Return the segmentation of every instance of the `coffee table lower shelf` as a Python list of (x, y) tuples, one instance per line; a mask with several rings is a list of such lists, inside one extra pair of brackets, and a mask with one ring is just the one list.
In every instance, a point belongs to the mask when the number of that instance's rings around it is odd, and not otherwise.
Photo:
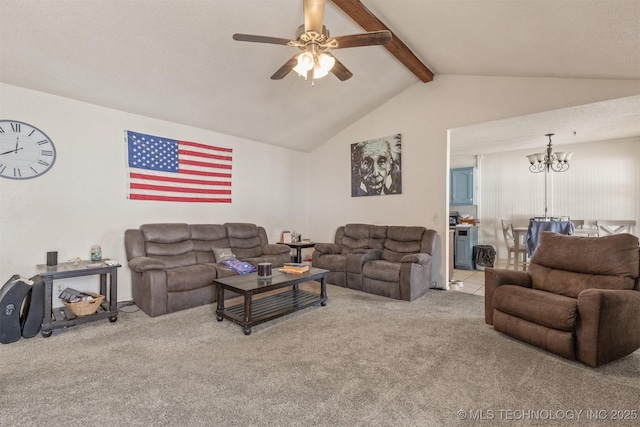
[(238, 304), (230, 307), (226, 307), (221, 311), (216, 311), (217, 320), (221, 321), (225, 318), (238, 324), (243, 327), (243, 332), (247, 335), (249, 335), (253, 326), (278, 318), (316, 304), (326, 305), (327, 298), (298, 288), (294, 288), (274, 295), (251, 301), (251, 314), (248, 320), (245, 316), (245, 303)]

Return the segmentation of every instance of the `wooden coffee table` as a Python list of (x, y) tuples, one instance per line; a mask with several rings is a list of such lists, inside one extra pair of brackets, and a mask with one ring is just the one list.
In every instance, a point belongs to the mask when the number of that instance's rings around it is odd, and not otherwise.
[[(218, 321), (227, 319), (242, 326), (245, 335), (249, 335), (253, 326), (294, 312), (313, 305), (318, 304), (325, 306), (327, 302), (326, 283), (326, 277), (329, 270), (311, 267), (309, 272), (301, 274), (286, 274), (279, 271), (275, 268), (270, 279), (259, 279), (256, 273), (221, 278), (215, 279), (213, 283), (217, 288), (217, 304), (216, 317)], [(245, 302), (229, 307), (224, 307), (224, 289), (242, 295)], [(320, 294), (299, 289), (298, 284), (314, 280), (319, 280), (321, 285)], [(254, 300), (255, 295), (288, 287), (292, 289)]]

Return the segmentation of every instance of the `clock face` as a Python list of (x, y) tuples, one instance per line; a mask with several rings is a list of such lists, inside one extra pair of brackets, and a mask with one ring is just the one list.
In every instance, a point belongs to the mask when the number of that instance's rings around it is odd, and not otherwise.
[(38, 128), (23, 122), (11, 120), (0, 120), (0, 177), (14, 179), (28, 179), (37, 177), (47, 172), (54, 164), (56, 157), (56, 150), (50, 138)]

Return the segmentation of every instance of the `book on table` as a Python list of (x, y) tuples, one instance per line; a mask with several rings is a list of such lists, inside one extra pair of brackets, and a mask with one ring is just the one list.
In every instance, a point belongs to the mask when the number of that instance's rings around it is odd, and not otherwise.
[(287, 273), (301, 274), (309, 271), (309, 266), (308, 264), (296, 263), (285, 263), (283, 267), (279, 270), (282, 272)]

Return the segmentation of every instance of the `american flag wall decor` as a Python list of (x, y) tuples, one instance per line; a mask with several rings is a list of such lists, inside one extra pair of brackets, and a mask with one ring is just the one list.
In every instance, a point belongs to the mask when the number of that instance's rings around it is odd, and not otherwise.
[(126, 141), (128, 165), (128, 198), (132, 200), (146, 200), (184, 202), (224, 203), (231, 203), (232, 149), (199, 143), (178, 140), (126, 131)]

